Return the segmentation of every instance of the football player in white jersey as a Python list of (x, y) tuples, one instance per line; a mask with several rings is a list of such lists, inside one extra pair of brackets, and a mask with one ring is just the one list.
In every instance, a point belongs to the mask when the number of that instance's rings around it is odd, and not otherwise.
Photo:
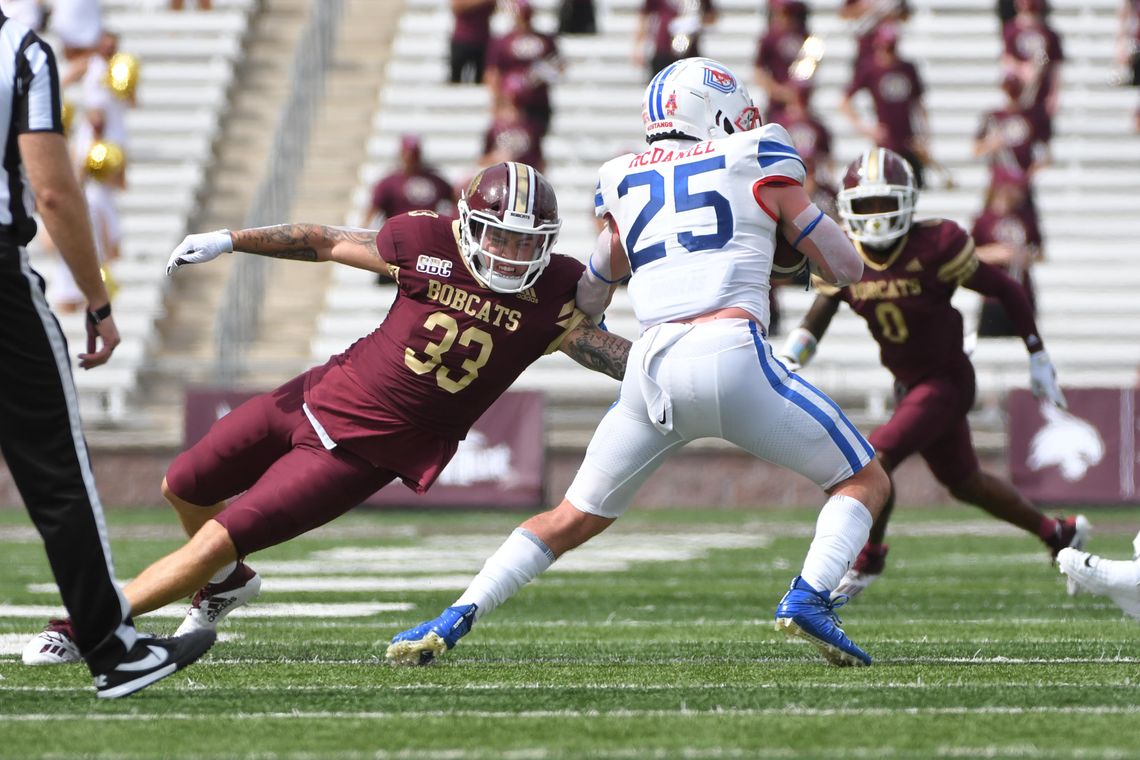
[(802, 187), (806, 170), (781, 125), (763, 125), (748, 93), (729, 69), (706, 58), (688, 58), (666, 67), (654, 77), (646, 91), (642, 110), (649, 150), (613, 159), (602, 166), (595, 207), (607, 223), (578, 289), (578, 304), (586, 313), (600, 314), (617, 284), (629, 276), (629, 294), (644, 333), (632, 347), (619, 399), (598, 426), (580, 469), (560, 506), (525, 521), (489, 559), (460, 599), (437, 618), (397, 635), (387, 650), (390, 661), (423, 665), (456, 643), (479, 617), (488, 613), (563, 554), (605, 529), (625, 511), (636, 491), (672, 453), (697, 438), (720, 438), (812, 479), (829, 493), (801, 572), (776, 609), (776, 628), (809, 639), (833, 665), (868, 665), (872, 659), (845, 635), (833, 609), (846, 600), (830, 595), (859, 552), (889, 492), (889, 482), (867, 442), (831, 400), (776, 360), (766, 339), (770, 281), (777, 233), (805, 255), (815, 273), (840, 287), (860, 279), (863, 262), (838, 225), (815, 206)]

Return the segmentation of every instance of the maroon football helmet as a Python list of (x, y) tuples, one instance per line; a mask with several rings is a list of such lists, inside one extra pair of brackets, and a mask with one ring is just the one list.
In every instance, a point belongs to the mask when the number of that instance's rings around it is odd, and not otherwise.
[(850, 164), (844, 177), (843, 186), (838, 195), (838, 208), (845, 230), (852, 239), (876, 247), (884, 247), (899, 239), (909, 231), (917, 199), (917, 191), (913, 170), (907, 161), (898, 154), (885, 148), (873, 148), (863, 152), (860, 157)]
[(518, 293), (532, 286), (547, 265), (561, 226), (555, 193), (548, 181), (531, 166), (513, 161), (491, 165), (474, 176), (459, 200), (460, 246), (474, 273), (488, 288), (501, 293)]

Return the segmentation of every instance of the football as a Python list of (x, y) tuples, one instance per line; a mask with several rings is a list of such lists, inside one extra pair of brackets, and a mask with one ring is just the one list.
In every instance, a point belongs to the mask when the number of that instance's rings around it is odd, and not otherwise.
[(803, 282), (802, 277), (808, 266), (808, 260), (806, 256), (794, 248), (781, 234), (777, 234), (771, 276), (771, 280), (776, 283)]

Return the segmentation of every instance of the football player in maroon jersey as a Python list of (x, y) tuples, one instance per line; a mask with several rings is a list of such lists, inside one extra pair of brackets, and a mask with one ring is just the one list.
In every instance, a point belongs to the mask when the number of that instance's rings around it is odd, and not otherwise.
[[(866, 262), (862, 280), (840, 290), (816, 281), (818, 295), (800, 327), (792, 331), (779, 353), (793, 368), (802, 367), (809, 359), (843, 301), (865, 320), (880, 348), (881, 362), (895, 377), (897, 402), (891, 418), (868, 438), (888, 473), (913, 454), (921, 454), (937, 479), (956, 497), (1041, 538), (1054, 557), (1065, 546), (1082, 547), (1090, 527), (1083, 516), (1053, 519), (1041, 513), (1007, 482), (980, 469), (966, 417), (975, 399), (975, 371), (963, 347), (963, 319), (951, 303), (952, 292), (960, 285), (1000, 301), (1029, 351), (1031, 387), (1035, 394), (1064, 409), (1065, 400), (1035, 323), (1024, 289), (998, 269), (977, 259), (972, 238), (957, 224), (944, 218), (911, 222), (918, 193), (910, 165), (896, 153), (879, 147), (865, 152), (849, 166), (839, 196), (839, 210), (845, 230)], [(882, 574), (887, 548), (883, 541), (894, 500), (893, 494), (872, 527), (868, 542), (836, 591), (854, 597)]]
[(1052, 121), (1057, 113), (1060, 87), (1061, 65), (1064, 60), (1061, 38), (1045, 18), (1042, 0), (1015, 0), (1016, 16), (1002, 27), (1003, 46), (1002, 67), (1004, 71), (1014, 73), (1022, 80), (1021, 100), (1039, 127), (1039, 138), (1046, 143), (1052, 140)]
[(330, 261), (392, 276), (399, 292), (383, 323), (340, 354), (242, 405), (217, 421), (203, 439), (173, 460), (161, 487), (191, 538), (186, 545), (145, 569), (124, 591), (135, 617), (194, 593), (193, 604), (178, 633), (214, 627), (224, 615), (257, 595), (261, 578), (242, 561), (248, 554), (284, 542), (337, 518), (395, 479), (421, 494), (436, 480), (473, 424), (528, 366), (545, 354), (561, 350), (586, 367), (622, 379), (630, 342), (597, 328), (575, 305), (575, 292), (584, 267), (578, 260), (551, 252), (561, 225), (554, 189), (539, 172), (524, 164), (500, 163), (477, 173), (459, 200), (459, 221), (447, 220), (430, 211), (415, 211), (390, 219), (380, 231), (298, 224), (190, 235), (172, 252), (167, 269), (206, 262), (231, 251), (309, 262)]
[[(899, 28), (896, 24), (885, 24), (878, 27), (872, 39), (872, 55), (866, 64), (858, 66), (839, 103), (839, 109), (857, 130), (876, 146), (886, 148), (904, 156), (916, 172), (917, 186), (922, 188), (924, 167), (930, 162), (928, 118), (923, 101), (925, 87), (917, 68), (913, 63), (901, 57), (898, 52)], [(855, 95), (865, 89), (874, 105), (875, 121), (868, 120), (858, 112), (852, 101)]]

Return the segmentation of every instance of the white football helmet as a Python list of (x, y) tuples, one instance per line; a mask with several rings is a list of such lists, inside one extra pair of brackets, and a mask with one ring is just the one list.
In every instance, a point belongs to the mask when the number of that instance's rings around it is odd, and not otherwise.
[[(849, 165), (843, 180), (843, 187), (838, 194), (838, 209), (845, 231), (853, 240), (875, 247), (886, 247), (904, 236), (910, 229), (918, 193), (912, 167), (901, 155), (884, 148), (873, 148), (864, 151), (861, 156)], [(871, 199), (890, 199), (885, 201)]]
[(458, 204), (460, 228), (460, 248), (477, 278), (490, 289), (500, 293), (518, 293), (533, 286), (550, 261), (552, 250), (561, 226), (556, 197), (552, 187), (542, 174), (529, 165), (513, 162), (505, 162), (490, 166), (476, 174), (462, 194)]
[(722, 64), (707, 58), (686, 58), (669, 65), (655, 75), (645, 92), (642, 113), (647, 142), (678, 137), (702, 140), (722, 138), (736, 132), (752, 130), (762, 124), (761, 117), (747, 90), (732, 71)]

